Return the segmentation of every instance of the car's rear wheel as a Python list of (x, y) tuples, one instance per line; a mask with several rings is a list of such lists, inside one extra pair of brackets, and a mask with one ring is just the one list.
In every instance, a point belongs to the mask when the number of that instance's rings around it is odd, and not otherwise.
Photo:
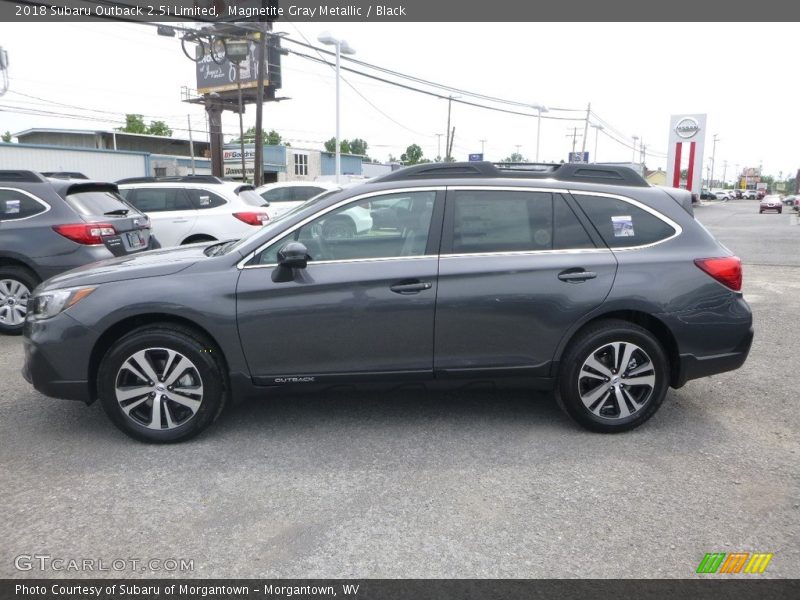
[(570, 417), (583, 426), (594, 431), (608, 433), (627, 431), (641, 425), (655, 413), (662, 403), (669, 385), (669, 361), (660, 344), (648, 330), (625, 321), (607, 320), (591, 326), (579, 334), (564, 355), (556, 392), (561, 406)]
[(142, 441), (163, 443), (184, 441), (200, 433), (218, 417), (226, 403), (227, 391), (225, 372), (218, 349), (202, 336), (189, 329), (173, 325), (160, 325), (138, 329), (121, 338), (107, 352), (98, 370), (98, 395), (104, 410), (117, 427), (130, 436)]
[(36, 277), (25, 268), (14, 266), (0, 267), (0, 333), (12, 335), (17, 335), (21, 333), (23, 328), (31, 293), (38, 283)]

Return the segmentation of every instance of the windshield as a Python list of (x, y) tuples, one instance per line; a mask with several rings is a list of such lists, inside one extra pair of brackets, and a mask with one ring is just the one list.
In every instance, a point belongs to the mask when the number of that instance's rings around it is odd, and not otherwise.
[(111, 192), (81, 192), (67, 195), (65, 199), (68, 204), (81, 215), (90, 216), (98, 216), (110, 214), (121, 214), (130, 212), (138, 214), (138, 211), (129, 204), (119, 195)]

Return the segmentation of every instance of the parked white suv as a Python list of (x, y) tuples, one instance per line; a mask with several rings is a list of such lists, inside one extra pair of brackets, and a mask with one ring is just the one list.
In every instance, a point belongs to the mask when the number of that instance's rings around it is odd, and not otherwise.
[(256, 193), (260, 195), (268, 204), (267, 212), (272, 220), (310, 199), (324, 192), (339, 189), (337, 185), (325, 182), (296, 181), (294, 182), (283, 182), (266, 184), (256, 189)]
[(228, 182), (212, 176), (185, 176), (170, 178), (135, 178), (118, 181), (120, 192), (127, 201), (149, 216), (153, 233), (163, 247), (218, 240), (238, 239), (250, 234), (270, 219), (265, 202), (254, 190), (254, 186), (235, 182)]

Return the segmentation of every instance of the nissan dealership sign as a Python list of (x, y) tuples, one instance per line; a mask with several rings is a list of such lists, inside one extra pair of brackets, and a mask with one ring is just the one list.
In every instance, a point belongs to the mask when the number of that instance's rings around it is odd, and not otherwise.
[(700, 127), (696, 119), (689, 117), (685, 117), (679, 121), (675, 127), (675, 132), (680, 138), (689, 139), (695, 136), (700, 131)]
[[(701, 183), (704, 145), (706, 126), (706, 114), (692, 114), (690, 115), (673, 115), (670, 120), (670, 127), (667, 170), (667, 184), (677, 188), (682, 187), (690, 191), (700, 193)], [(685, 181), (681, 176), (681, 172), (684, 168), (688, 172)]]

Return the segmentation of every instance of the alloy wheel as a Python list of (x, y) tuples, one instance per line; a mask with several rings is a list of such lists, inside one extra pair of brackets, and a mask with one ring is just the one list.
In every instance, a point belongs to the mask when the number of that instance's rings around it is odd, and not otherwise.
[(596, 416), (609, 419), (624, 419), (641, 410), (652, 396), (656, 385), (656, 372), (650, 356), (640, 347), (630, 342), (616, 341), (603, 345), (591, 352), (584, 362), (578, 374), (578, 388), (581, 400), (586, 408)]
[(133, 354), (124, 361), (117, 373), (115, 384), (116, 399), (121, 409), (131, 420), (149, 429), (162, 430), (170, 430), (183, 425), (195, 416), (203, 400), (203, 382), (197, 367), (187, 357), (176, 351), (165, 348), (147, 348)]
[(30, 291), (26, 285), (19, 281), (14, 279), (2, 279), (0, 282), (0, 324), (11, 326), (18, 326), (24, 321), (27, 311), (27, 306), (30, 296)]

